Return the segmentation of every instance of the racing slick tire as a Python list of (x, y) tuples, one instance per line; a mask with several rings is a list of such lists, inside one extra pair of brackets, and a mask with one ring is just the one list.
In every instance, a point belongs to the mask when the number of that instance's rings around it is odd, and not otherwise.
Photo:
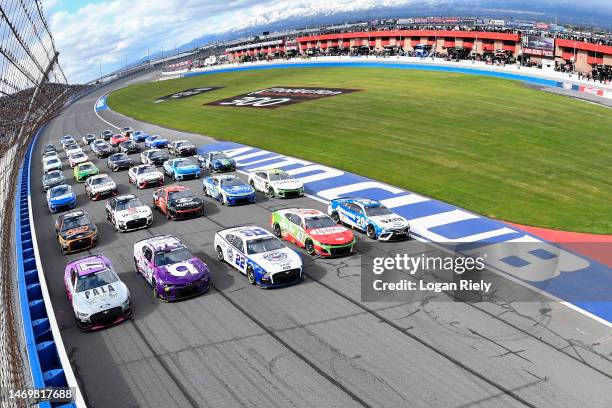
[(376, 230), (372, 224), (368, 224), (366, 228), (366, 234), (370, 239), (377, 240)]
[(221, 262), (225, 261), (224, 260), (223, 252), (220, 246), (218, 246), (216, 247), (216, 251), (217, 259)]
[(153, 294), (156, 299), (160, 299), (160, 297), (157, 286), (155, 279), (153, 278), (152, 280)]
[(256, 283), (256, 282), (253, 270), (251, 266), (249, 265), (247, 268), (247, 277), (248, 281), (251, 285), (255, 285)]
[(172, 220), (172, 217), (169, 210), (167, 208), (165, 214), (167, 220)]
[(269, 187), (267, 192), (267, 196), (270, 198), (274, 198), (275, 196), (274, 189), (271, 187)]
[(279, 224), (278, 223), (274, 223), (273, 228), (273, 232), (276, 237), (281, 238), (282, 234), (282, 232)]
[(250, 184), (251, 187), (255, 190), (256, 190), (255, 187), (255, 185), (254, 180), (250, 180), (249, 184)]
[(340, 219), (339, 215), (337, 211), (333, 211), (331, 214), (331, 217), (333, 221), (339, 224), (340, 223)]
[(308, 254), (311, 255), (315, 255), (315, 249), (312, 240), (308, 239), (305, 243), (305, 248)]
[(135, 257), (133, 259), (134, 265), (134, 269), (136, 274), (140, 274), (140, 273), (137, 261)]

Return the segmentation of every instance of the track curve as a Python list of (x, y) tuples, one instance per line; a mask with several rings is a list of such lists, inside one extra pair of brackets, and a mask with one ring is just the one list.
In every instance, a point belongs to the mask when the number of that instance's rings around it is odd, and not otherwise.
[[(99, 96), (134, 80), (151, 80), (152, 74), (147, 75), (114, 83), (75, 102), (47, 126), (38, 139), (33, 162), (32, 202), (41, 258), (62, 337), (89, 407), (208, 407), (262, 406), (273, 407), (459, 407), (463, 406), (602, 407), (612, 405), (612, 362), (603, 354), (555, 331), (557, 325), (581, 326), (591, 340), (610, 334), (584, 317), (564, 311), (562, 319), (540, 310), (542, 305), (478, 305), (431, 301), (413, 304), (360, 303), (359, 257), (331, 260), (304, 258), (308, 277), (304, 283), (279, 290), (263, 290), (250, 286), (243, 276), (216, 261), (212, 244), (214, 231), (230, 225), (257, 224), (267, 227), (271, 211), (282, 207), (299, 206), (323, 209), (323, 203), (307, 198), (281, 202), (258, 194), (258, 204), (229, 209), (207, 199), (205, 217), (190, 221), (167, 221), (157, 214), (151, 229), (123, 234), (115, 233), (105, 219), (103, 202), (88, 202), (81, 185), (76, 187), (79, 206), (86, 209), (98, 226), (101, 242), (90, 252), (108, 255), (131, 292), (135, 313), (134, 320), (99, 332), (83, 334), (76, 327), (64, 292), (62, 276), (65, 263), (84, 254), (61, 256), (54, 241), (53, 218), (46, 211), (41, 185), (40, 146), (69, 133), (77, 137), (110, 128), (107, 122), (193, 141), (199, 145), (212, 141), (208, 138), (143, 124), (110, 111), (103, 111), (101, 120), (92, 109)], [(158, 303), (132, 267), (132, 242), (163, 233), (178, 235), (213, 271), (214, 290), (204, 296), (172, 304)], [(401, 243), (377, 243), (358, 235), (357, 249), (361, 255), (392, 253), (401, 249)], [(151, 190), (137, 190), (127, 183), (127, 172), (111, 174), (120, 186), (119, 193), (134, 192), (146, 203), (151, 202)], [(201, 191), (201, 181), (183, 182), (197, 192)]]

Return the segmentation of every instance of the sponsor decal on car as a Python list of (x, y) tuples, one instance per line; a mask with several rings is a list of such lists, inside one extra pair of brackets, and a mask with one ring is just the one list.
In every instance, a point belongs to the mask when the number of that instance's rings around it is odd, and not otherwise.
[(180, 99), (197, 95), (219, 89), (221, 89), (224, 87), (216, 86), (211, 87), (207, 87), (193, 88), (185, 90), (172, 94), (160, 97), (152, 103), (159, 103), (163, 102), (167, 100), (176, 99)]
[(229, 106), (259, 108), (271, 109), (302, 102), (312, 100), (352, 93), (362, 91), (358, 89), (326, 88), (302, 87), (279, 87), (281, 86), (263, 89), (221, 100), (206, 103), (205, 105), (220, 106)]

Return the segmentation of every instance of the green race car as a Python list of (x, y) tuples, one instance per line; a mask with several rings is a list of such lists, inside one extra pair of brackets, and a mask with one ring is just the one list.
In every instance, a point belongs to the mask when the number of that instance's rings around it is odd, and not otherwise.
[(77, 182), (84, 182), (88, 177), (99, 174), (99, 170), (93, 163), (88, 161), (75, 166), (73, 172), (74, 177)]

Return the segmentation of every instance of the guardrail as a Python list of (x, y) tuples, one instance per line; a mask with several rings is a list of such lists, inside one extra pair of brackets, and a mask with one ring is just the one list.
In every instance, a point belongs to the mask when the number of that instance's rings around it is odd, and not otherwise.
[(63, 387), (72, 387), (76, 394), (73, 403), (53, 404), (47, 402), (39, 404), (40, 408), (63, 407), (85, 407), (84, 402), (64, 348), (51, 304), (38, 252), (31, 208), (30, 173), (33, 148), (41, 128), (37, 133), (30, 144), (19, 172), (15, 211), (15, 230), (17, 278), (24, 335), (29, 363), (32, 375), (32, 384), (34, 388)]

